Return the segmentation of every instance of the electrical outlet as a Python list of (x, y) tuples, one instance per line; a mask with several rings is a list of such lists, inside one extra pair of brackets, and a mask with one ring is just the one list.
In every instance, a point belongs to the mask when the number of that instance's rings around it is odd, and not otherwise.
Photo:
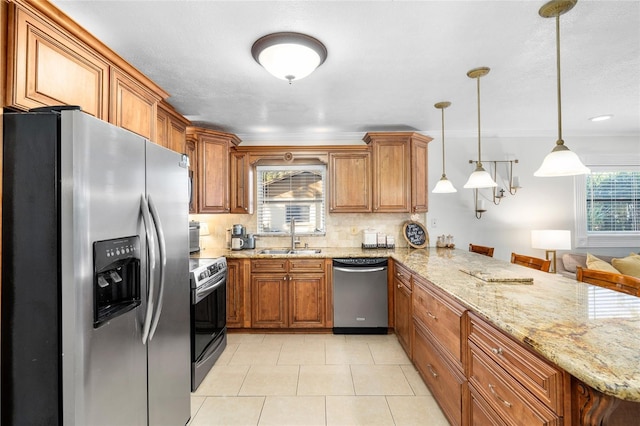
[(431, 221), (431, 227), (433, 228), (437, 228), (437, 220), (436, 218), (432, 218)]

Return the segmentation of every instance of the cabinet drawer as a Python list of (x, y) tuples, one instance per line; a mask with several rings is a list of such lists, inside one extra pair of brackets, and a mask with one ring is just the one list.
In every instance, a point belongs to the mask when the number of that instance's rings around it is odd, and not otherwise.
[(436, 293), (426, 281), (414, 276), (413, 303), (413, 316), (423, 323), (438, 341), (450, 354), (459, 364), (462, 370), (461, 338), (462, 316), (464, 313), (464, 308), (447, 298)]
[(397, 262), (394, 265), (394, 277), (401, 283), (409, 290), (411, 290), (411, 272), (403, 265)]
[(280, 272), (286, 275), (287, 269), (287, 259), (251, 259), (251, 273), (270, 272)]
[(414, 321), (413, 334), (414, 332), (413, 345), (413, 362), (418, 370), (448, 419), (450, 423), (457, 425), (462, 424), (463, 392), (466, 388), (466, 383), (464, 377), (452, 366), (445, 361), (443, 356), (427, 337), (427, 333), (418, 322)]
[(504, 372), (493, 360), (473, 343), (469, 343), (470, 349), (470, 366), (469, 383), (498, 414), (502, 418), (508, 423), (512, 424), (535, 425), (561, 425), (561, 419), (537, 399), (512, 377)]
[(475, 315), (471, 314), (469, 339), (491, 359), (503, 368), (519, 382), (532, 392), (535, 396), (555, 412), (562, 416), (563, 407), (562, 400), (563, 379), (562, 372), (545, 362), (493, 327), (484, 322)]
[(300, 272), (324, 272), (325, 258), (293, 258), (289, 260), (289, 272), (293, 273)]
[(469, 386), (470, 390), (470, 410), (471, 424), (475, 426), (506, 426), (506, 424), (495, 412), (488, 404), (483, 397), (478, 394), (472, 386)]

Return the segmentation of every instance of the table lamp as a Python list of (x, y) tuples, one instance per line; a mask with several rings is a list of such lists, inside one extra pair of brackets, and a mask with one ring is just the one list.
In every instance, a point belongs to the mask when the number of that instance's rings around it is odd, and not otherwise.
[(532, 248), (541, 249), (545, 250), (546, 259), (549, 260), (549, 255), (552, 254), (552, 261), (553, 273), (557, 273), (556, 254), (556, 250), (571, 250), (571, 234), (569, 230), (532, 230), (531, 233)]

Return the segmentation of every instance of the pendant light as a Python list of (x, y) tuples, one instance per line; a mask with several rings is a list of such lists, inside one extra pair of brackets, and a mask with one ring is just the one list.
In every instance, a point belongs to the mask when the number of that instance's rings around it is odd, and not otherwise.
[(561, 90), (560, 67), (560, 16), (573, 8), (578, 0), (553, 0), (543, 5), (539, 10), (539, 15), (545, 18), (556, 17), (556, 41), (557, 75), (557, 102), (558, 124), (558, 139), (554, 148), (545, 158), (542, 164), (538, 170), (534, 172), (534, 176), (541, 177), (568, 176), (586, 174), (590, 174), (590, 169), (583, 164), (577, 155), (566, 147), (562, 138)]
[(442, 122), (442, 175), (440, 179), (432, 191), (434, 193), (453, 193), (457, 192), (456, 188), (453, 185), (447, 178), (445, 172), (445, 148), (444, 125), (444, 109), (450, 106), (451, 102), (443, 102), (435, 103), (434, 107), (441, 110)]
[(478, 159), (475, 171), (470, 176), (467, 182), (465, 183), (464, 188), (483, 188), (496, 187), (497, 185), (490, 175), (483, 167), (481, 161), (481, 151), (480, 108), (480, 77), (482, 77), (489, 73), (490, 68), (486, 67), (478, 67), (467, 72), (467, 76), (477, 80), (478, 126)]

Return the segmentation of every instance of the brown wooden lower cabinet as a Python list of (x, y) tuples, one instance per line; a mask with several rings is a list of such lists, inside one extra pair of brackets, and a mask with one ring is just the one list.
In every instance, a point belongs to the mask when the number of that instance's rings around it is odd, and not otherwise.
[(394, 329), (400, 343), (411, 360), (412, 357), (412, 304), (411, 273), (400, 265), (396, 264), (394, 268), (393, 288), (394, 290)]
[(466, 410), (464, 402), (468, 391), (464, 375), (448, 361), (446, 356), (440, 351), (432, 341), (429, 333), (420, 322), (414, 320), (413, 353), (413, 360), (414, 364), (450, 423), (456, 425), (462, 425)]
[(325, 259), (303, 259), (298, 258), (289, 260), (281, 259), (255, 259), (251, 261), (251, 328), (322, 328), (327, 327), (327, 312), (326, 308), (327, 288), (327, 280), (325, 274)]
[(250, 319), (250, 312), (247, 316), (246, 311), (249, 305), (245, 302), (246, 296), (249, 291), (246, 287), (245, 277), (247, 274), (245, 271), (247, 261), (238, 259), (227, 259), (227, 303), (226, 307), (227, 311), (227, 328), (242, 328), (246, 326), (245, 322)]
[(493, 409), (491, 409), (483, 397), (478, 394), (472, 386), (469, 386), (470, 393), (469, 394), (470, 399), (469, 412), (471, 421), (469, 423), (475, 426), (505, 426), (507, 425)]

